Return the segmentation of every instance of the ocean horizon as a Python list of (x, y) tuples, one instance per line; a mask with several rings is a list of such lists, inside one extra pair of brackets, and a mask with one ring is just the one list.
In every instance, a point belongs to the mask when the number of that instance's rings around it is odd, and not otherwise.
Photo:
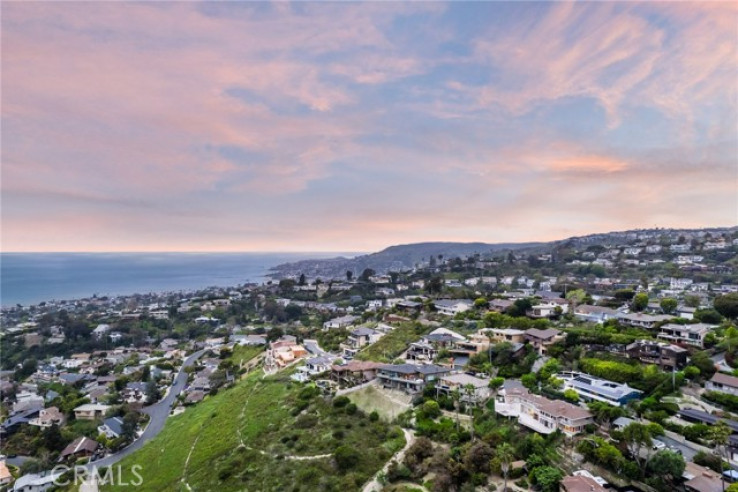
[(7, 308), (18, 304), (29, 305), (50, 301), (69, 300), (98, 296), (117, 296), (141, 293), (195, 290), (210, 287), (226, 287), (253, 282), (260, 283), (268, 274), (270, 269), (280, 264), (302, 260), (332, 258), (340, 256), (351, 257), (361, 254), (352, 252), (282, 253), (193, 252), (87, 253), (82, 252), (32, 253), (2, 252), (0, 256), (0, 305)]

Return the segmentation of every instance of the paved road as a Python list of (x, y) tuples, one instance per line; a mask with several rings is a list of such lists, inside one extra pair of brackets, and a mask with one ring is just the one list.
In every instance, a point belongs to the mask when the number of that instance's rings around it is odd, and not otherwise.
[(20, 467), (24, 462), (30, 459), (34, 459), (33, 457), (29, 456), (17, 456), (12, 458), (8, 458), (5, 460), (7, 464)]
[(170, 413), (173, 404), (176, 398), (184, 388), (187, 382), (188, 375), (183, 368), (190, 366), (205, 353), (206, 350), (201, 350), (192, 354), (186, 358), (165, 398), (150, 406), (143, 408), (142, 411), (150, 416), (150, 421), (142, 435), (130, 445), (117, 453), (116, 453), (86, 465), (89, 470), (92, 466), (100, 468), (112, 465), (129, 455), (140, 449), (145, 443), (159, 434), (164, 427), (166, 420)]
[(665, 436), (659, 436), (657, 439), (667, 445), (672, 451), (678, 449), (686, 461), (692, 461), (698, 450), (689, 445), (687, 442), (683, 442), (668, 436), (664, 435)]

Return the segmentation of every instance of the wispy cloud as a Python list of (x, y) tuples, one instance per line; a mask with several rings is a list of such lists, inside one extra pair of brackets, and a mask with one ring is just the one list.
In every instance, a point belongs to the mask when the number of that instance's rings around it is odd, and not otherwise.
[(594, 230), (652, 225), (709, 225), (735, 222), (738, 203), (736, 122), (738, 65), (735, 38), (738, 10), (728, 3), (228, 3), (8, 3), (2, 6), (2, 231), (5, 250), (238, 249), (370, 250), (393, 243), (420, 240), (522, 240), (551, 238)]

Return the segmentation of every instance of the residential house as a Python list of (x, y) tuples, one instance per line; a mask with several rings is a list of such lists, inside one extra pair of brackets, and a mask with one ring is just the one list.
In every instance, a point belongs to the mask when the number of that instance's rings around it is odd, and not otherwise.
[(564, 299), (547, 299), (546, 301), (532, 306), (530, 310), (526, 312), (526, 315), (533, 318), (550, 318), (558, 315), (567, 313), (569, 309), (569, 303)]
[(298, 368), (298, 372), (292, 375), (292, 379), (302, 382), (306, 382), (313, 376), (324, 373), (331, 370), (333, 360), (335, 360), (335, 356), (321, 356), (307, 359), (304, 365)]
[(52, 488), (57, 488), (56, 481), (65, 471), (62, 469), (54, 469), (50, 472), (44, 472), (37, 474), (27, 474), (20, 477), (14, 483), (12, 490), (14, 492), (42, 492)]
[(352, 361), (343, 365), (335, 365), (331, 366), (331, 380), (335, 381), (341, 386), (346, 387), (350, 387), (370, 381), (375, 379), (378, 370), (385, 365), (379, 363), (368, 361)]
[(450, 369), (432, 364), (423, 365), (403, 364), (397, 364), (395, 365), (384, 365), (378, 370), (377, 377), (378, 381), (386, 388), (394, 389), (403, 391), (409, 394), (416, 394), (421, 392), (427, 384), (434, 382), (442, 376), (449, 373)]
[(4, 460), (0, 461), (0, 487), (3, 487), (9, 484), (13, 481), (13, 477), (8, 468)]
[(629, 401), (640, 398), (642, 392), (625, 384), (618, 383), (577, 372), (564, 372), (556, 375), (555, 378), (563, 380), (564, 384), (564, 389), (572, 389), (578, 394), (580, 398), (586, 401), (601, 401), (616, 406), (625, 406)]
[(468, 404), (479, 405), (487, 401), (490, 397), (489, 378), (481, 378), (462, 373), (450, 374), (442, 376), (438, 381), (435, 386), (438, 391), (445, 393), (449, 395), (456, 391), (460, 393), (460, 401)]
[(558, 329), (550, 328), (543, 330), (533, 328), (525, 331), (525, 340), (531, 344), (540, 355), (546, 355), (548, 347), (563, 339), (564, 335)]
[(323, 328), (324, 330), (345, 328), (353, 324), (358, 318), (358, 317), (351, 315), (348, 315), (336, 318), (335, 318), (324, 323)]
[(406, 356), (406, 360), (421, 361), (431, 361), (435, 359), (441, 349), (451, 350), (459, 342), (466, 341), (466, 338), (459, 334), (450, 330), (443, 328), (439, 328), (424, 336), (417, 342), (411, 343), (408, 348)]
[(507, 299), (494, 299), (488, 302), (488, 306), (490, 310), (501, 313), (503, 312), (514, 304), (514, 301)]
[(65, 415), (56, 407), (48, 407), (50, 408), (43, 409), (39, 411), (39, 416), (29, 421), (29, 425), (36, 426), (43, 428), (48, 428), (53, 425), (62, 426), (66, 421)]
[(688, 325), (670, 324), (661, 325), (660, 331), (657, 338), (677, 343), (681, 343), (703, 348), (706, 335), (718, 326), (701, 323)]
[(705, 389), (709, 391), (715, 391), (738, 396), (738, 377), (736, 377), (724, 374), (718, 372), (714, 374), (712, 378), (705, 383)]
[(688, 351), (681, 347), (669, 343), (639, 340), (626, 347), (627, 356), (632, 359), (636, 359), (647, 364), (654, 364), (665, 370), (676, 370), (681, 369), (686, 366), (688, 357)]
[(22, 391), (16, 394), (16, 401), (12, 407), (12, 412), (13, 414), (22, 412), (26, 410), (39, 407), (43, 408), (45, 402), (43, 397), (34, 392)]
[(8, 435), (14, 432), (22, 424), (26, 424), (30, 422), (30, 420), (38, 416), (43, 407), (42, 405), (41, 405), (26, 409), (9, 417), (0, 424), (0, 434)]
[(90, 457), (96, 454), (101, 446), (98, 442), (89, 438), (83, 436), (76, 439), (71, 443), (61, 452), (60, 461), (70, 459), (78, 459), (84, 457)]
[(726, 490), (730, 484), (726, 481), (716, 472), (708, 468), (696, 464), (692, 462), (687, 462), (682, 476), (685, 480), (684, 485), (685, 490), (692, 492), (722, 492)]
[(98, 433), (105, 434), (108, 439), (114, 439), (120, 437), (123, 433), (123, 420), (119, 417), (112, 417), (104, 420), (102, 425), (98, 427)]
[(603, 306), (579, 305), (574, 309), (573, 314), (575, 318), (585, 321), (603, 323), (609, 319), (615, 318), (617, 314), (617, 311)]
[(649, 329), (653, 329), (656, 324), (673, 319), (673, 316), (667, 315), (653, 315), (641, 313), (619, 313), (615, 316), (621, 324)]
[(465, 312), (472, 308), (473, 304), (473, 301), (466, 299), (444, 299), (434, 301), (434, 306), (439, 313), (450, 316)]
[(147, 388), (147, 384), (143, 382), (128, 382), (125, 387), (120, 393), (121, 398), (127, 403), (145, 403), (147, 400), (147, 396), (146, 392)]
[(561, 491), (564, 492), (607, 492), (607, 489), (597, 482), (594, 478), (583, 475), (578, 475), (576, 476), (567, 476), (562, 479), (560, 483)]
[(93, 331), (92, 333), (94, 337), (99, 339), (104, 337), (111, 328), (110, 325), (106, 324), (99, 324)]
[(537, 432), (544, 434), (550, 434), (559, 430), (570, 437), (584, 431), (586, 426), (594, 423), (593, 416), (588, 410), (564, 401), (551, 400), (542, 396), (532, 394), (525, 388), (514, 387), (510, 388), (504, 388), (498, 392), (495, 408), (495, 412), (506, 417), (516, 417), (519, 423)]
[(103, 417), (110, 407), (107, 405), (90, 403), (79, 406), (74, 409), (75, 417), (78, 420), (94, 420)]
[(344, 359), (349, 360), (353, 359), (360, 350), (364, 347), (374, 343), (384, 336), (384, 333), (378, 331), (367, 327), (359, 327), (351, 332), (346, 341), (339, 346), (343, 350), (342, 355)]
[(492, 328), (490, 329), (486, 329), (480, 330), (480, 333), (484, 333), (493, 343), (501, 343), (505, 342), (514, 343), (523, 343), (525, 340), (525, 331), (511, 328)]
[(265, 355), (265, 365), (267, 369), (277, 369), (282, 368), (301, 358), (306, 357), (308, 353), (306, 349), (296, 343), (296, 338), (288, 335), (286, 335), (271, 343)]

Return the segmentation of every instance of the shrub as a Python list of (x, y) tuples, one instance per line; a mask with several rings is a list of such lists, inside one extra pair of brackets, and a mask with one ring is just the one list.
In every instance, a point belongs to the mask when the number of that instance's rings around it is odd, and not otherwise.
[(379, 420), (379, 415), (377, 411), (372, 411), (369, 416), (370, 421), (375, 422)]
[(360, 457), (359, 453), (352, 447), (343, 445), (338, 447), (334, 453), (334, 457), (337, 465), (340, 470), (345, 471), (354, 467), (358, 464)]
[(350, 401), (348, 397), (342, 396), (338, 396), (340, 397), (336, 397), (333, 401), (333, 406), (337, 408), (341, 408), (344, 407), (350, 403)]
[(352, 415), (356, 414), (357, 410), (357, 408), (356, 404), (352, 403), (348, 403), (350, 404), (346, 405), (345, 410), (346, 414), (351, 415)]

